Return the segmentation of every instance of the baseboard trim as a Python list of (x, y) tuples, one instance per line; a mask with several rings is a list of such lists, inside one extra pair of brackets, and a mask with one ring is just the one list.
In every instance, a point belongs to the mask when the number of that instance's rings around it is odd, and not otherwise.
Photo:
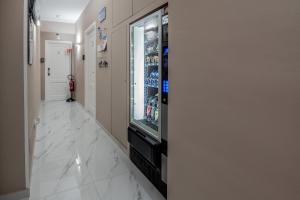
[(107, 135), (112, 139), (114, 143), (116, 143), (119, 148), (128, 156), (129, 156), (129, 152), (128, 148), (124, 147), (119, 140), (115, 138), (98, 120), (95, 120), (98, 126), (102, 128)]
[(4, 195), (2, 195), (0, 196), (0, 200), (28, 200), (30, 195), (30, 190), (28, 189), (20, 191), (17, 192)]
[(95, 117), (93, 116), (88, 112), (87, 111), (81, 103), (77, 102), (76, 102), (80, 107), (94, 119), (97, 125), (103, 129), (104, 131), (117, 145), (128, 157), (129, 155), (129, 144), (128, 142), (127, 147), (124, 147), (121, 143), (121, 142), (116, 139), (111, 133), (111, 132), (106, 129), (96, 118), (97, 117), (93, 118)]

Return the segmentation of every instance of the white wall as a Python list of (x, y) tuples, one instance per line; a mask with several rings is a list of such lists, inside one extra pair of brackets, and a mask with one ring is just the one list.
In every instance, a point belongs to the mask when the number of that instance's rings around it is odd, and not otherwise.
[(71, 34), (75, 34), (75, 24), (68, 23), (52, 22), (46, 21), (42, 21), (41, 24), (41, 32), (49, 32), (60, 33)]

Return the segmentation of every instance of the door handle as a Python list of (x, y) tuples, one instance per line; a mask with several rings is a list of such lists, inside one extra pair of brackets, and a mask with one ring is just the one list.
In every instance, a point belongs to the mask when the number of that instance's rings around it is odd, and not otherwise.
[(48, 76), (50, 76), (50, 68), (48, 68)]

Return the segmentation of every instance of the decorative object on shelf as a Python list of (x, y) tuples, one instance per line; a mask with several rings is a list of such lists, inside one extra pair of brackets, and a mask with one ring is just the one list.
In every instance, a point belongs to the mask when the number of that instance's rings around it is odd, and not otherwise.
[(108, 62), (107, 61), (102, 59), (99, 63), (99, 68), (107, 68), (108, 66)]

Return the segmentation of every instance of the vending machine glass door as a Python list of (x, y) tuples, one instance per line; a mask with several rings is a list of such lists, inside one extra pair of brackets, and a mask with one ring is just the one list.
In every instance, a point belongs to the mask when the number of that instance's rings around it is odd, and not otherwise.
[(130, 26), (130, 75), (131, 79), (130, 84), (130, 92), (131, 96), (130, 103), (130, 119), (131, 117), (130, 123), (133, 124), (147, 133), (156, 139), (161, 141), (161, 105), (160, 101), (161, 97), (161, 34), (161, 19), (162, 11), (158, 11), (136, 22)]

